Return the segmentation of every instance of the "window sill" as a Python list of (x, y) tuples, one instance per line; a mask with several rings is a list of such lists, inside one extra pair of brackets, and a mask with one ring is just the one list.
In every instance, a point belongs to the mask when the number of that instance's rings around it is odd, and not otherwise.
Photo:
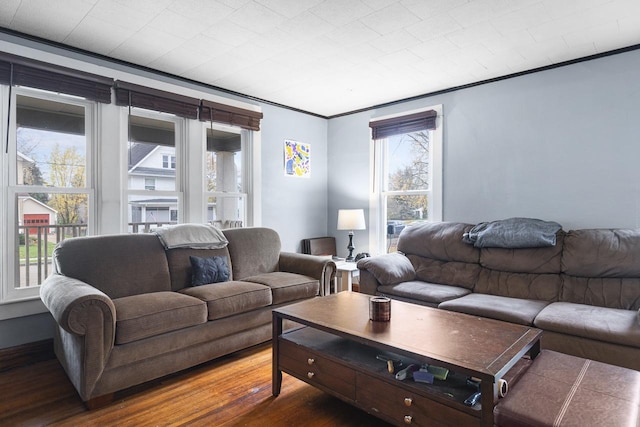
[(46, 308), (39, 297), (36, 296), (31, 298), (17, 301), (9, 301), (0, 303), (0, 321), (15, 318), (23, 317), (47, 312)]

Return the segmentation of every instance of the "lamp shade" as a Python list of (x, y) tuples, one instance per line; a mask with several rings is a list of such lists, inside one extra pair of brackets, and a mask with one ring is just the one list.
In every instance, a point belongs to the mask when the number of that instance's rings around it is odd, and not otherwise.
[(364, 209), (339, 209), (338, 213), (337, 230), (362, 230), (366, 229), (364, 213)]

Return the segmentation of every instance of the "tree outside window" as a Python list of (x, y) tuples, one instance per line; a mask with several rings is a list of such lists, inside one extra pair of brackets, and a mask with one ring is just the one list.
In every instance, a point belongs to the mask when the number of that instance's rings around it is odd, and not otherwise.
[(387, 191), (403, 192), (408, 194), (391, 197), (387, 204), (387, 216), (390, 221), (395, 219), (405, 221), (427, 219), (428, 205), (427, 194), (414, 195), (410, 192), (429, 189), (429, 139), (428, 130), (409, 134), (400, 135), (397, 144), (408, 146), (408, 160), (400, 161), (390, 172)]
[(383, 194), (383, 200), (386, 211), (386, 247), (388, 252), (395, 251), (399, 234), (405, 227), (414, 222), (428, 219), (428, 192), (430, 187), (429, 164), (429, 132), (425, 130), (406, 134), (395, 135), (386, 139), (386, 159), (385, 190)]
[(15, 270), (18, 274), (10, 280), (15, 288), (27, 288), (39, 285), (51, 270), (51, 256), (55, 244), (65, 238), (86, 235), (89, 221), (89, 198), (91, 188), (88, 182), (87, 157), (91, 122), (86, 116), (91, 104), (57, 95), (21, 90), (15, 96), (16, 112), (14, 149), (16, 170), (15, 179), (9, 188), (15, 207), (11, 222), (17, 238), (14, 242), (15, 251), (12, 258), (18, 266)]

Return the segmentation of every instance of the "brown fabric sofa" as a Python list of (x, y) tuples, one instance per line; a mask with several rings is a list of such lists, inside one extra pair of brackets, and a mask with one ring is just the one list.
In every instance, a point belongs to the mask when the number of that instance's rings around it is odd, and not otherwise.
[(361, 292), (383, 295), (420, 304), (537, 327), (544, 331), (541, 342), (543, 348), (633, 369), (640, 370), (640, 325), (637, 318), (640, 305), (640, 230), (613, 229), (561, 230), (556, 234), (556, 245), (548, 247), (511, 249), (499, 248), (477, 248), (462, 241), (463, 234), (473, 228), (471, 224), (445, 222), (416, 224), (405, 228), (399, 237), (398, 246), (399, 254), (386, 254), (359, 261)]
[[(155, 234), (107, 235), (69, 239), (59, 243), (54, 252), (54, 272), (41, 286), (41, 297), (57, 323), (54, 339), (55, 352), (80, 396), (90, 406), (115, 392), (204, 362), (223, 355), (269, 340), (272, 335), (272, 308), (315, 296), (335, 276), (335, 263), (307, 255), (281, 252), (281, 243), (277, 232), (267, 228), (239, 228), (222, 231), (229, 244), (221, 249), (165, 248)], [(226, 260), (231, 276), (229, 281), (192, 287), (190, 256), (203, 257), (221, 256)]]

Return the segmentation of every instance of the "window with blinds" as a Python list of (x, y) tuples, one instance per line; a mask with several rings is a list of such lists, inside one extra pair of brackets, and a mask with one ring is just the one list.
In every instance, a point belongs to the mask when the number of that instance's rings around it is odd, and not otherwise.
[(415, 222), (428, 221), (441, 217), (441, 213), (436, 212), (439, 202), (434, 203), (434, 199), (441, 198), (441, 147), (434, 147), (434, 138), (441, 142), (441, 128), (436, 136), (438, 112), (432, 108), (423, 111), (371, 121), (370, 125), (376, 158), (374, 169), (375, 190), (376, 198), (372, 211), (378, 213), (377, 217), (378, 243), (382, 252), (395, 252), (398, 238), (403, 229)]

